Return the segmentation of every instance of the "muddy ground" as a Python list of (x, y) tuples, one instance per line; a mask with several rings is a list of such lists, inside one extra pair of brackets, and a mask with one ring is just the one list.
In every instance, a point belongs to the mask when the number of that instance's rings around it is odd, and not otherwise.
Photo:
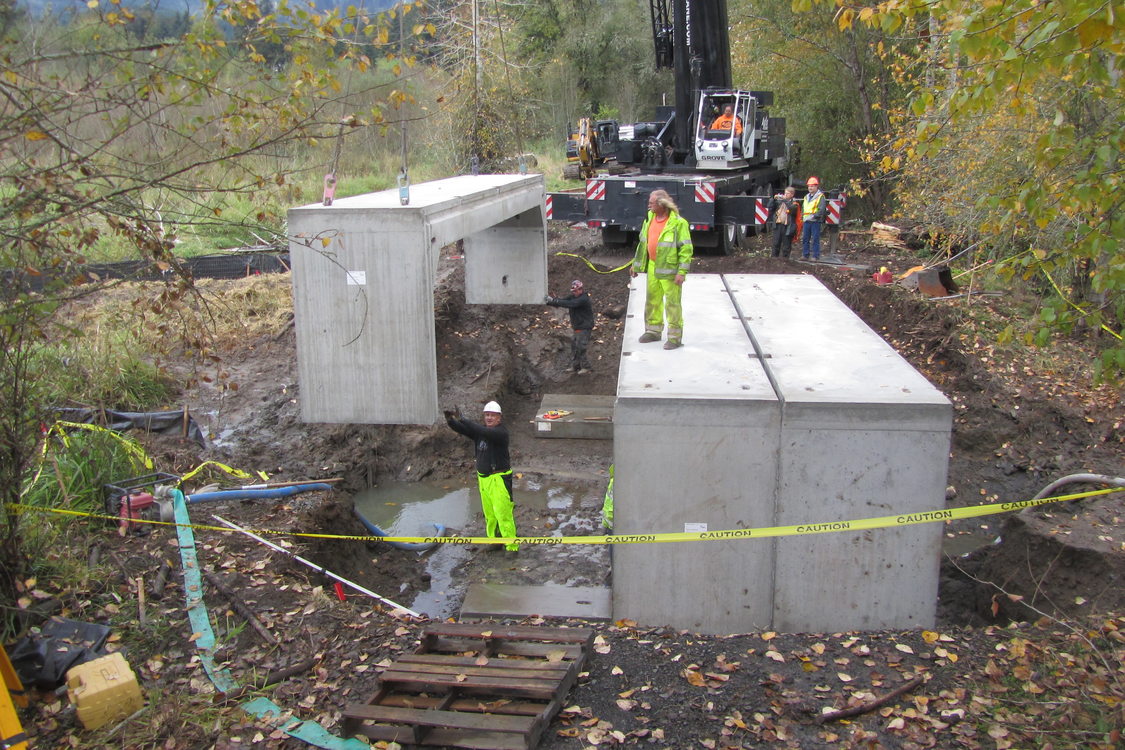
[[(846, 694), (822, 686), (804, 662), (848, 664), (876, 694), (895, 686), (888, 674), (930, 674), (929, 695), (955, 689), (959, 671), (987, 658), (1009, 618), (1034, 618), (1039, 610), (1069, 617), (1125, 609), (1125, 503), (1121, 494), (947, 525), (947, 535), (1004, 540), (944, 562), (938, 622), (964, 648), (958, 663), (919, 632), (845, 635), (744, 635), (720, 639), (624, 623), (595, 625), (605, 645), (572, 695), (573, 709), (543, 737), (542, 748), (577, 748), (600, 744), (650, 744), (657, 747), (739, 747), (752, 744), (929, 747), (910, 731), (888, 732), (877, 714), (844, 730), (826, 730), (811, 719), (825, 705), (846, 703)], [(1029, 498), (1054, 479), (1080, 471), (1125, 476), (1123, 413), (1116, 388), (1091, 384), (1084, 346), (1078, 339), (1056, 358), (995, 346), (992, 337), (977, 337), (963, 302), (927, 300), (899, 286), (879, 287), (863, 273), (773, 258), (756, 245), (729, 257), (698, 257), (694, 273), (810, 273), (818, 277), (956, 404), (947, 496), (953, 506)], [(463, 268), (455, 246), (443, 250), (436, 295), (438, 368), (441, 404), (474, 413), (488, 399), (501, 402), (511, 432), (519, 530), (528, 535), (595, 533), (611, 455), (611, 441), (536, 439), (533, 422), (544, 393), (615, 394), (628, 276), (606, 272), (629, 259), (606, 248), (585, 228), (553, 228), (550, 238), (549, 288), (562, 295), (573, 278), (583, 278), (598, 314), (588, 375), (569, 373), (569, 331), (564, 310), (542, 306), (468, 306), (463, 301)], [(308, 425), (300, 422), (294, 334), (291, 324), (222, 350), (224, 377), (187, 388), (182, 401), (213, 439), (208, 450), (177, 439), (144, 437), (161, 470), (179, 474), (208, 457), (243, 469), (266, 471), (273, 481), (337, 478), (337, 490), (277, 500), (224, 502), (205, 509), (257, 529), (365, 535), (350, 510), (350, 495), (380, 482), (424, 480), (457, 485), (472, 475), (472, 444), (440, 424), (429, 426)], [(316, 669), (271, 691), (274, 700), (336, 731), (341, 708), (372, 695), (379, 664), (416, 645), (420, 624), (387, 614), (361, 595), (338, 601), (325, 578), (237, 535), (201, 531), (200, 558), (257, 611), (268, 628), (284, 635), (281, 645), (268, 644), (236, 623), (223, 600), (208, 593), (232, 670), (240, 677), (314, 658)], [(482, 552), (462, 554), (445, 595), (456, 604), (470, 582), (604, 584), (610, 576), (607, 552), (526, 546), (515, 558)], [(401, 604), (429, 588), (423, 557), (382, 544), (293, 538), (299, 554)], [(161, 637), (140, 626), (123, 634), (143, 682), (163, 694), (208, 687), (191, 658), (190, 629), (182, 619), (182, 594), (175, 575), (150, 605), (169, 621)], [(141, 718), (152, 744), (125, 728), (104, 746), (200, 747), (301, 746), (244, 715), (227, 713), (215, 739), (176, 718), (174, 707), (163, 703)], [(150, 577), (161, 559), (175, 560), (173, 538), (161, 530), (143, 538), (102, 539), (119, 572), (85, 600), (66, 603), (70, 616), (108, 619), (115, 613), (97, 605), (97, 594), (135, 595), (138, 575)], [(900, 272), (924, 259), (887, 252), (859, 233), (844, 235), (842, 256), (850, 262)], [(519, 490), (560, 482), (578, 490), (576, 506), (560, 512), (535, 512), (518, 504)], [(286, 276), (205, 284), (209, 294), (289, 294)], [(40, 714), (37, 731), (45, 738), (73, 737), (73, 720), (63, 708)], [(683, 673), (692, 669), (731, 676), (698, 685)], [(972, 304), (1011, 310), (1011, 299), (980, 296)], [(448, 530), (462, 536), (482, 534), (479, 512), (467, 528)], [(975, 746), (976, 730), (962, 729), (963, 746)]]

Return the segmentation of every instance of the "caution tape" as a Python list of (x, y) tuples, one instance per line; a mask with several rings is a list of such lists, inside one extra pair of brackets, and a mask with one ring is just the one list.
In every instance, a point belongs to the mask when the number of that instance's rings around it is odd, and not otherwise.
[[(249, 529), (255, 533), (318, 539), (460, 545), (517, 544), (530, 546), (632, 544), (709, 541), (797, 536), (911, 526), (928, 523), (950, 521), (1005, 513), (1048, 504), (1110, 494), (1125, 491), (1121, 486), (1037, 499), (940, 510), (933, 510), (845, 521), (838, 521), (758, 528), (672, 533), (551, 537), (424, 537), (349, 535), (257, 529)], [(121, 520), (119, 516), (56, 508), (47, 508), (17, 503), (5, 505), (9, 510), (51, 513), (78, 517), (99, 518), (116, 522)], [(129, 522), (168, 526), (189, 526), (195, 529), (229, 532), (228, 527), (196, 524), (188, 524), (133, 518)]]
[(556, 256), (573, 257), (581, 260), (595, 273), (605, 275), (615, 273), (623, 270), (631, 266), (633, 261), (631, 260), (621, 266), (607, 271), (598, 269), (588, 258), (577, 254), (564, 252), (555, 252)]
[[(70, 443), (68, 430), (80, 429), (93, 433), (103, 434), (118, 442), (126, 452), (138, 461), (147, 469), (151, 470), (154, 466), (154, 462), (140, 443), (114, 430), (98, 425), (58, 420), (44, 432), (42, 441), (39, 448), (38, 466), (30, 481), (25, 483), (21, 496), (25, 495), (39, 479), (46, 463), (51, 443), (49, 439), (52, 435), (57, 436), (64, 446), (69, 447)], [(179, 482), (181, 484), (191, 479), (208, 467), (215, 468), (237, 479), (250, 479), (256, 477), (268, 482), (269, 475), (263, 471), (249, 472), (212, 460), (208, 459), (180, 477)]]

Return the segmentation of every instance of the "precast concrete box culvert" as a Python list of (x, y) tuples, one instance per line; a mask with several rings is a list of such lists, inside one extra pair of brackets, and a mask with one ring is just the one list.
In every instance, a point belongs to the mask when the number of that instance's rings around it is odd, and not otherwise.
[(953, 409), (944, 396), (814, 277), (805, 275), (692, 275), (683, 284), (684, 347), (670, 351), (637, 341), (644, 330), (644, 279), (632, 283), (614, 414), (615, 533), (627, 535), (726, 531), (800, 525), (802, 533), (784, 536), (714, 535), (719, 540), (621, 545), (614, 552), (613, 617), (713, 634), (759, 631), (816, 632), (933, 626), (936, 614), (942, 523), (933, 522), (851, 532), (852, 520), (943, 509)]

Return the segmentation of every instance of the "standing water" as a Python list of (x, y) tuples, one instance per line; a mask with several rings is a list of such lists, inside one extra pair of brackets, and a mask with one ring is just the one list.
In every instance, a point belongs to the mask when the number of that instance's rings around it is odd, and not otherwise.
[[(352, 497), (355, 507), (369, 522), (378, 526), (391, 537), (434, 537), (436, 523), (446, 528), (446, 535), (468, 536), (482, 533), (483, 520), (478, 488), (455, 482), (417, 482), (413, 483), (389, 483), (363, 491)], [(474, 554), (462, 545), (442, 544), (426, 557), (426, 572), (430, 577), (430, 589), (418, 594), (409, 607), (431, 618), (442, 619), (454, 616), (464, 593), (454, 589), (454, 571)], [(517, 484), (514, 493), (517, 504), (537, 510), (538, 514), (566, 512), (575, 505), (575, 494), (572, 488)]]

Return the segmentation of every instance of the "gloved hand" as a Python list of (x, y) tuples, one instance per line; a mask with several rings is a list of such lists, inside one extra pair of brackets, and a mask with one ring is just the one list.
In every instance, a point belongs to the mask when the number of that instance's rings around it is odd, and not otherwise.
[(554, 298), (550, 296), (545, 296), (544, 299), (544, 303), (547, 304), (551, 304), (554, 300)]
[(443, 414), (446, 420), (449, 421), (455, 419), (455, 415), (453, 411), (449, 410), (444, 410)]
[(463, 418), (462, 413), (458, 405), (454, 409), (454, 414), (455, 418), (459, 420)]

